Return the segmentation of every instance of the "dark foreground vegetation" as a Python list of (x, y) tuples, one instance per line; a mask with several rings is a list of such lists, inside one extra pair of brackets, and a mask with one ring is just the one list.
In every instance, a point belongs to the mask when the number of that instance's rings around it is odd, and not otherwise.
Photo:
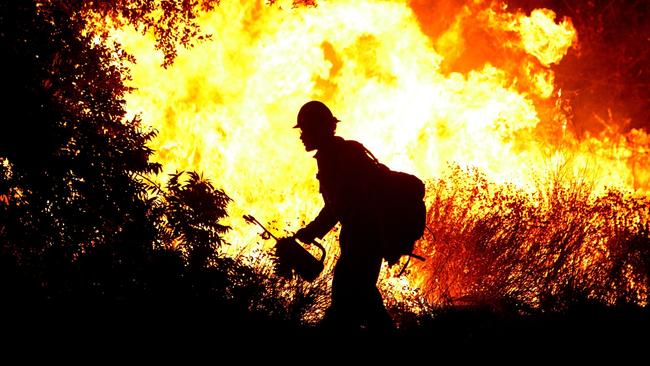
[[(6, 2), (0, 3), (0, 42), (8, 75), (3, 85), (3, 127), (0, 145), (0, 324), (21, 334), (57, 335), (59, 329), (76, 330), (80, 338), (112, 329), (130, 338), (145, 334), (162, 336), (205, 330), (208, 338), (236, 334), (266, 334), (318, 335), (315, 325), (326, 306), (328, 275), (313, 283), (281, 280), (275, 276), (267, 258), (234, 258), (221, 255), (222, 236), (229, 228), (220, 223), (227, 214), (228, 196), (197, 173), (178, 173), (162, 188), (147, 178), (161, 170), (159, 165), (150, 161), (151, 150), (146, 146), (156, 133), (142, 129), (137, 118), (125, 121), (122, 97), (128, 90), (123, 81), (129, 77), (119, 50), (91, 41), (93, 35), (84, 33), (83, 11), (95, 10), (104, 15), (121, 15), (124, 22), (155, 30), (169, 63), (173, 59), (174, 41), (184, 45), (197, 35), (185, 2), (173, 1), (166, 22), (151, 23), (152, 8), (138, 8), (126, 1), (102, 2)], [(536, 198), (543, 206), (531, 206), (530, 195), (486, 183), (480, 175), (455, 170), (431, 188), (429, 222), (434, 235), (425, 238), (421, 249), (433, 259), (412, 268), (427, 274), (422, 302), (436, 303), (417, 315), (395, 303), (388, 304), (400, 328), (397, 336), (407, 339), (426, 338), (438, 345), (563, 344), (587, 341), (628, 343), (647, 340), (648, 326), (647, 290), (649, 261), (648, 202), (613, 191), (595, 200), (583, 186), (553, 186)]]

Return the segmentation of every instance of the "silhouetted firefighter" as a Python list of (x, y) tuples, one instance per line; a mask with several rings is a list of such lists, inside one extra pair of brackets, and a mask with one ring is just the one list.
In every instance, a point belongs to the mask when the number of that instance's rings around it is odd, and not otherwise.
[[(359, 330), (363, 328), (375, 332), (391, 332), (395, 327), (384, 306), (381, 295), (376, 286), (383, 258), (393, 265), (401, 255), (411, 254), (413, 242), (423, 234), (425, 214), (423, 200), (424, 186), (418, 178), (404, 173), (391, 171), (377, 161), (371, 153), (359, 142), (344, 139), (334, 134), (339, 121), (325, 104), (317, 101), (311, 101), (302, 106), (298, 114), (296, 127), (301, 131), (300, 137), (307, 151), (317, 151), (314, 157), (317, 161), (320, 189), (325, 205), (314, 220), (296, 233), (295, 237), (306, 243), (313, 242), (315, 238), (321, 238), (339, 222), (341, 223), (340, 242), (340, 256), (334, 270), (331, 305), (321, 324), (324, 330)], [(388, 209), (394, 211), (390, 214), (400, 211), (416, 212), (415, 218), (405, 217), (411, 227), (417, 225), (413, 239), (402, 240), (405, 245), (392, 246), (387, 252), (386, 242), (391, 236), (381, 219), (391, 216), (377, 212)], [(415, 210), (387, 205), (391, 195), (390, 188), (382, 193), (382, 202), (378, 203), (377, 188), (388, 181), (382, 177), (392, 177), (397, 187), (404, 187), (403, 181), (408, 181), (406, 187), (414, 187)], [(410, 202), (403, 199), (405, 192), (401, 192), (395, 202)], [(405, 236), (403, 232), (396, 235), (401, 239)]]

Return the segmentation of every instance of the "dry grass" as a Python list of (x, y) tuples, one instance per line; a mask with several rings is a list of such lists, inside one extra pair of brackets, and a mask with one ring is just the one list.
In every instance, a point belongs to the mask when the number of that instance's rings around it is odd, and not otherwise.
[(565, 183), (558, 175), (541, 183), (535, 193), (527, 193), (510, 185), (498, 185), (490, 182), (480, 172), (452, 167), (447, 175), (429, 184), (427, 224), (433, 233), (426, 233), (418, 248), (430, 258), (426, 262), (414, 264), (422, 280), (424, 292), (430, 303), (443, 306), (464, 304), (514, 308), (521, 311), (540, 310), (560, 311), (577, 302), (593, 301), (606, 304), (646, 304), (648, 295), (648, 269), (650, 264), (649, 203), (648, 198), (635, 198), (625, 192), (612, 189), (596, 197), (588, 184), (581, 182)]

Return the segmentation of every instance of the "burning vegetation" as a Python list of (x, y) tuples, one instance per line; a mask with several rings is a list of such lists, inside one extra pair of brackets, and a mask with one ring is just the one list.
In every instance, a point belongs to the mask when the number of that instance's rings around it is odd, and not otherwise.
[[(196, 20), (212, 39), (179, 53), (173, 65), (162, 69), (151, 37), (123, 28), (110, 32), (139, 62), (130, 66), (134, 91), (126, 96), (127, 108), (160, 132), (153, 144), (157, 158), (168, 170), (189, 166), (212, 174), (233, 198), (230, 240), (235, 252), (255, 241), (254, 232), (236, 218), (250, 211), (292, 232), (316, 214), (320, 201), (314, 176), (316, 164), (302, 153), (291, 127), (298, 106), (308, 99), (323, 99), (341, 119), (339, 134), (362, 141), (387, 164), (430, 180), (430, 226), (437, 234), (420, 242), (430, 259), (412, 270), (410, 287), (420, 287), (434, 304), (508, 299), (537, 307), (572, 290), (608, 303), (623, 299), (645, 305), (647, 276), (635, 243), (647, 241), (647, 191), (648, 135), (639, 122), (630, 125), (631, 115), (597, 109), (590, 115), (575, 112), (587, 91), (561, 88), (575, 86), (575, 80), (555, 72), (573, 72), (561, 64), (568, 55), (592, 54), (593, 48), (582, 40), (572, 18), (540, 5), (497, 2), (366, 1), (330, 1), (311, 6), (293, 6), (282, 2), (228, 1)], [(579, 74), (586, 67), (574, 56), (570, 64)], [(462, 172), (471, 167), (481, 172), (480, 179)], [(384, 291), (398, 291), (388, 279)], [(464, 169), (446, 169), (450, 161)], [(330, 248), (337, 238), (329, 237)]]
[[(273, 243), (259, 242), (258, 233), (240, 218), (246, 213), (273, 224), (275, 230), (292, 233), (316, 215), (321, 205), (314, 160), (305, 154), (293, 126), (299, 106), (311, 99), (323, 100), (340, 120), (338, 134), (362, 142), (391, 168), (411, 172), (427, 181), (428, 229), (416, 248), (426, 262), (412, 262), (406, 275), (398, 278), (394, 268), (383, 268), (381, 290), (395, 314), (420, 313), (451, 305), (482, 305), (526, 313), (567, 310), (575, 303), (647, 306), (650, 261), (650, 145), (648, 112), (648, 11), (644, 1), (585, 1), (570, 5), (563, 1), (368, 0), (296, 1), (213, 1), (129, 2), (37, 1), (19, 12), (26, 20), (33, 11), (32, 28), (7, 27), (1, 37), (15, 57), (15, 69), (29, 76), (30, 83), (17, 82), (13, 103), (40, 124), (11, 127), (0, 144), (0, 235), (5, 273), (19, 273), (26, 287), (47, 288), (39, 298), (61, 298), (78, 293), (123, 299), (144, 292), (159, 300), (185, 296), (218, 300), (225, 310), (235, 302), (254, 312), (271, 314), (292, 324), (316, 322), (325, 306), (328, 276), (314, 283), (275, 281), (266, 252)], [(336, 254), (336, 232), (325, 237), (330, 262)], [(182, 170), (202, 171), (221, 191), (194, 172), (184, 182)], [(13, 14), (15, 5), (2, 5), (3, 14)], [(19, 43), (33, 44), (36, 51), (24, 50)], [(49, 38), (56, 40), (52, 49), (43, 46)], [(30, 138), (38, 148), (26, 151)], [(81, 281), (75, 274), (90, 275)]]
[(415, 275), (420, 278), (424, 293), (429, 295), (434, 303), (456, 303), (481, 304), (499, 307), (515, 306), (524, 311), (538, 310), (565, 311), (573, 302), (598, 301), (610, 304), (634, 303), (646, 306), (647, 300), (649, 206), (647, 199), (633, 197), (627, 193), (612, 188), (602, 195), (594, 195), (591, 183), (572, 180), (567, 182), (558, 177), (539, 182), (538, 189), (530, 193), (509, 185), (499, 185), (489, 182), (481, 172), (454, 167), (450, 173), (431, 184), (428, 224), (432, 231), (422, 242), (422, 250), (427, 252), (429, 261), (417, 265)]

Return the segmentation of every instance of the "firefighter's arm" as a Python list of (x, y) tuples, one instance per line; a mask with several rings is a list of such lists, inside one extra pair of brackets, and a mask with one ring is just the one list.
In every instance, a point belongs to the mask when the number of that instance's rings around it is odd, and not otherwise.
[(316, 218), (310, 223), (296, 232), (295, 237), (305, 243), (311, 243), (316, 238), (321, 238), (337, 224), (338, 220), (329, 207), (325, 205)]

